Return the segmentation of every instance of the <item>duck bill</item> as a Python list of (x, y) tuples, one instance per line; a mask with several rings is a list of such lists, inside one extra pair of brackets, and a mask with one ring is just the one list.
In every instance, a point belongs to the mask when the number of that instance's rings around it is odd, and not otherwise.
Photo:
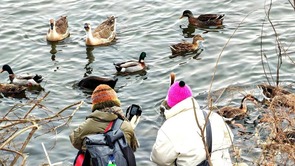
[(184, 17), (184, 16), (183, 15), (178, 18), (181, 19)]
[(1, 69), (0, 73), (1, 73), (5, 70)]
[(54, 26), (53, 23), (50, 23), (50, 28), (52, 31)]
[(89, 31), (89, 27), (88, 24), (84, 24), (84, 29), (87, 31)]

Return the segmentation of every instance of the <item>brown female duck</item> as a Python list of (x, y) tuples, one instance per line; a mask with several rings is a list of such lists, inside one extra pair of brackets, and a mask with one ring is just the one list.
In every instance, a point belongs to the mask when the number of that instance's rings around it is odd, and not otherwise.
[(25, 92), (27, 88), (24, 86), (12, 84), (1, 83), (0, 86), (0, 94), (1, 92), (4, 96), (9, 97), (25, 97)]
[(116, 18), (113, 16), (112, 16), (107, 19), (108, 20), (103, 21), (100, 25), (93, 30), (92, 31), (90, 23), (86, 23), (84, 24), (84, 28), (86, 32), (86, 39), (85, 41), (86, 45), (90, 45), (94, 46), (101, 45), (106, 45), (110, 43), (115, 39), (116, 35)]
[(265, 96), (266, 97), (271, 99), (275, 97), (276, 96), (290, 94), (290, 92), (289, 92), (286, 90), (285, 90), (278, 86), (274, 86), (266, 84), (261, 84), (257, 86), (262, 89), (262, 92)]
[(50, 27), (47, 33), (46, 39), (49, 41), (58, 41), (62, 40), (66, 38), (70, 35), (68, 27), (68, 23), (67, 18), (66, 16), (61, 16), (58, 20), (54, 21), (54, 19), (50, 19)]
[(291, 109), (291, 111), (295, 111), (295, 94), (292, 93), (278, 86), (274, 86), (265, 84), (258, 85), (258, 87), (262, 89), (262, 92), (266, 99), (266, 100), (264, 103), (270, 107), (268, 108), (275, 110), (283, 107)]
[(238, 107), (226, 106), (218, 110), (217, 113), (222, 116), (229, 119), (235, 119), (239, 120), (244, 118), (246, 115), (247, 111), (247, 107), (246, 102), (247, 100), (251, 101), (255, 103), (258, 103), (258, 99), (253, 96), (254, 95), (248, 94), (241, 100), (241, 104), (240, 107)]
[(223, 20), (225, 15), (224, 14), (218, 15), (220, 14), (204, 14), (197, 16), (199, 17), (194, 17), (193, 13), (189, 10), (185, 10), (180, 18), (180, 19), (184, 17), (188, 17), (189, 24), (193, 25), (197, 27), (203, 28), (207, 28), (212, 26), (217, 27), (222, 27), (223, 25)]
[(204, 40), (201, 35), (198, 34), (193, 37), (193, 42), (191, 43), (184, 41), (181, 43), (175, 44), (170, 46), (171, 52), (172, 52), (172, 56), (170, 57), (174, 57), (180, 55), (185, 55), (185, 54), (194, 52), (198, 50), (199, 48), (199, 42)]

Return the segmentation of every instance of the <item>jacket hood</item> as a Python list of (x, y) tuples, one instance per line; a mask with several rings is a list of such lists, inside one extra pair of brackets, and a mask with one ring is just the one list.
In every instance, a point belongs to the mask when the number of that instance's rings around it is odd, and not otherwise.
[(196, 110), (199, 110), (200, 108), (199, 104), (198, 103), (193, 97), (189, 97), (182, 101), (177, 104), (170, 109), (169, 110), (165, 110), (164, 114), (165, 114), (166, 119), (168, 119), (182, 112), (186, 111), (190, 109), (193, 109), (193, 106), (192, 99), (194, 102)]

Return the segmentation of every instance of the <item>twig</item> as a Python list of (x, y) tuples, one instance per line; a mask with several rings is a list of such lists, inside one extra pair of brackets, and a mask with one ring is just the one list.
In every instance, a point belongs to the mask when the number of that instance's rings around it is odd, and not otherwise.
[(211, 94), (212, 87), (216, 73), (218, 64), (221, 58), (221, 56), (226, 47), (230, 41), (231, 39), (239, 28), (240, 26), (244, 21), (252, 12), (251, 12), (247, 14), (239, 24), (236, 29), (235, 29), (233, 33), (229, 38), (228, 40), (222, 49), (217, 59), (213, 74), (209, 87), (208, 96), (208, 104), (210, 99), (211, 98), (210, 94)]
[(15, 153), (20, 156), (22, 156), (23, 160), (21, 164), (22, 166), (25, 165), (26, 159), (27, 159), (27, 155), (24, 154), (17, 151), (5, 148), (0, 149), (6, 151), (10, 152)]
[(206, 123), (207, 125), (209, 114), (206, 118), (205, 123), (203, 127), (203, 129), (201, 126), (198, 120), (198, 119), (195, 106), (194, 99), (192, 98), (193, 107), (194, 111), (195, 118), (197, 125), (201, 132), (201, 136), (203, 144), (205, 148), (206, 156), (210, 166), (212, 166), (211, 157), (209, 152), (209, 148), (206, 142), (205, 138), (205, 134), (203, 133), (205, 133)]
[[(33, 127), (27, 138), (23, 144), (20, 150), (19, 149), (20, 154), (21, 152), (22, 154), (25, 149), (30, 140), (35, 132), (38, 128), (39, 127)], [(12, 166), (15, 164), (18, 159), (20, 155), (17, 155), (12, 162), (11, 165)], [(37, 126), (37, 125), (34, 121), (33, 124)]]
[(40, 127), (36, 124), (29, 126), (25, 128), (24, 128), (13, 135), (9, 138), (3, 143), (0, 145), (0, 149), (1, 149), (7, 144), (17, 137), (17, 136), (30, 129), (36, 128)]
[(24, 117), (24, 120), (31, 112), (40, 102), (44, 100), (44, 98), (46, 98), (50, 92), (49, 90), (42, 98), (38, 100), (32, 108), (28, 111)]
[(41, 143), (45, 154), (48, 162), (49, 166), (51, 166), (51, 162), (48, 154), (45, 147), (43, 142)]

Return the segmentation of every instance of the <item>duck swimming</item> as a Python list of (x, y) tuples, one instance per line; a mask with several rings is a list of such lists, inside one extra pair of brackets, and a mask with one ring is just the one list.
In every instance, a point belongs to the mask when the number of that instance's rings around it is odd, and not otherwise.
[(102, 45), (106, 45), (110, 43), (115, 39), (116, 35), (116, 18), (113, 16), (109, 17), (108, 18), (108, 19), (103, 22), (97, 27), (93, 30), (92, 29), (90, 23), (86, 23), (84, 24), (84, 28), (86, 32), (86, 39), (85, 41), (86, 45), (93, 46)]
[(195, 26), (195, 27), (204, 28), (208, 28), (212, 26), (217, 27), (222, 27), (223, 25), (223, 20), (225, 15), (223, 14), (204, 14), (197, 16), (199, 17), (194, 17), (193, 13), (189, 10), (185, 10), (180, 18), (181, 20), (184, 17), (188, 17), (189, 24)]
[(118, 80), (118, 78), (112, 79), (114, 78), (107, 78), (95, 76), (89, 76), (84, 78), (80, 81), (79, 81), (78, 85), (79, 87), (89, 89), (93, 91), (98, 85), (102, 84), (106, 84), (110, 86), (110, 87), (114, 89), (115, 86)]
[(259, 102), (257, 98), (250, 94), (248, 94), (241, 100), (241, 104), (240, 107), (236, 107), (228, 106), (223, 107), (217, 111), (218, 114), (226, 118), (231, 119), (235, 119), (239, 120), (243, 119), (246, 115), (247, 111), (247, 107), (246, 102), (247, 100), (251, 101), (255, 103), (257, 103)]
[(50, 27), (47, 33), (46, 39), (49, 41), (60, 41), (68, 37), (69, 37), (70, 33), (69, 33), (67, 17), (65, 16), (61, 16), (58, 20), (54, 21), (54, 19), (50, 19)]
[(5, 71), (7, 71), (9, 75), (10, 83), (17, 85), (30, 86), (39, 86), (39, 83), (41, 83), (43, 79), (41, 75), (33, 74), (17, 75), (14, 74), (11, 68), (8, 64), (4, 64), (6, 65), (3, 65), (2, 70), (0, 72), (1, 73)]
[(257, 86), (262, 89), (262, 91), (265, 96), (266, 97), (271, 99), (275, 97), (276, 96), (290, 94), (290, 92), (289, 92), (286, 90), (285, 90), (278, 86), (274, 86), (266, 84), (261, 84)]
[(146, 69), (146, 65), (144, 61), (145, 57), (146, 57), (146, 53), (144, 52), (143, 51), (140, 55), (138, 60), (137, 61), (135, 60), (131, 60), (123, 62), (118, 63), (114, 63), (115, 69), (116, 67), (117, 72), (128, 73), (132, 73), (142, 71)]
[(1, 83), (0, 86), (0, 94), (1, 92), (4, 96), (11, 97), (23, 97), (21, 96), (25, 97), (25, 92), (27, 88), (24, 86), (12, 84)]
[(193, 42), (191, 43), (184, 41), (184, 42), (172, 45), (170, 47), (172, 54), (171, 58), (172, 57), (174, 57), (180, 55), (185, 55), (185, 54), (194, 52), (198, 50), (199, 48), (199, 42), (205, 40), (201, 37), (202, 36), (198, 34), (193, 37)]

